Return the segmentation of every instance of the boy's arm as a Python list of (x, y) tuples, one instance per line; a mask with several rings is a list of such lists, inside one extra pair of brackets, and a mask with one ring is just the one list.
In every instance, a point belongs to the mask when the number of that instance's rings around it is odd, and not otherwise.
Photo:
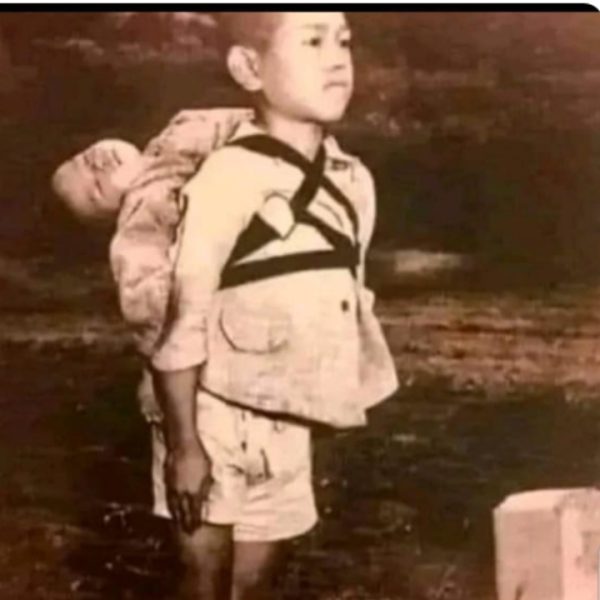
[(374, 181), (372, 175), (367, 167), (363, 164), (359, 163), (357, 175), (361, 192), (360, 203), (360, 217), (359, 231), (360, 251), (358, 273), (358, 279), (361, 289), (365, 287), (366, 272), (366, 256), (371, 243), (374, 231), (376, 214), (376, 193)]
[(240, 149), (229, 149), (211, 156), (182, 192), (187, 204), (176, 260), (172, 299), (172, 313), (162, 343), (152, 357), (156, 383), (165, 419), (168, 449), (165, 473), (170, 509), (175, 519), (189, 533), (201, 524), (201, 504), (209, 481), (210, 463), (196, 431), (196, 394), (201, 365), (206, 360), (207, 322), (214, 296), (219, 287), (221, 274), (240, 233), (244, 230), (257, 209), (260, 197), (249, 192), (247, 175), (243, 156), (240, 161), (231, 160), (241, 156)]
[[(151, 356), (160, 336), (166, 316), (173, 269), (171, 253), (181, 215), (177, 197), (182, 186), (196, 170), (196, 163), (188, 157), (165, 155), (146, 159), (146, 167), (126, 195), (119, 217), (117, 229), (111, 243), (110, 254), (111, 266), (116, 283), (122, 312), (133, 333), (139, 351), (147, 357)], [(174, 372), (160, 378), (153, 371), (153, 387), (163, 413), (170, 416), (164, 420), (168, 452), (165, 468), (168, 507), (175, 521), (184, 531), (191, 534), (201, 523), (201, 504), (210, 469), (209, 461), (196, 436), (193, 399), (197, 377), (190, 369), (187, 372)]]
[(199, 442), (195, 425), (196, 421), (195, 417), (194, 402), (197, 387), (198, 371), (197, 367), (190, 368), (177, 371), (165, 372), (153, 371), (154, 386), (158, 393), (158, 397), (161, 407), (168, 418), (165, 423), (166, 447), (171, 451), (182, 450), (193, 447)]
[(185, 187), (182, 193), (187, 207), (178, 245), (178, 252), (175, 263), (169, 320), (161, 343), (152, 357), (153, 366), (160, 371), (175, 371), (201, 365), (206, 359), (207, 320), (214, 296), (220, 285), (221, 274), (239, 236), (246, 228), (263, 201), (262, 195), (252, 190), (252, 183), (256, 178), (256, 173), (252, 173), (253, 162), (243, 149), (233, 147), (217, 151), (207, 159), (198, 173)]
[(191, 534), (202, 524), (202, 503), (205, 498), (210, 480), (210, 461), (202, 444), (198, 437), (196, 426), (195, 398), (198, 374), (196, 366), (182, 371), (153, 373), (154, 385), (164, 416), (167, 451), (165, 466), (165, 481), (167, 492), (167, 503), (173, 519), (186, 533)]

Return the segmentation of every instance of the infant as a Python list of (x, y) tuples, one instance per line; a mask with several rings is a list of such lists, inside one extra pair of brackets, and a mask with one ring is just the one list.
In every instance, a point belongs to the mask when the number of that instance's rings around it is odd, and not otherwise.
[[(52, 187), (56, 195), (79, 221), (87, 224), (114, 223), (116, 227), (110, 246), (110, 266), (117, 288), (121, 312), (132, 333), (138, 350), (148, 360), (160, 341), (167, 315), (179, 226), (185, 209), (181, 202), (180, 189), (197, 171), (201, 163), (211, 151), (223, 145), (241, 122), (252, 119), (253, 112), (245, 109), (218, 108), (180, 111), (169, 123), (165, 129), (149, 142), (143, 152), (127, 141), (116, 139), (105, 139), (97, 142), (60, 165), (52, 177)], [(153, 420), (159, 415), (149, 375), (146, 370), (139, 391), (142, 408), (147, 417)]]

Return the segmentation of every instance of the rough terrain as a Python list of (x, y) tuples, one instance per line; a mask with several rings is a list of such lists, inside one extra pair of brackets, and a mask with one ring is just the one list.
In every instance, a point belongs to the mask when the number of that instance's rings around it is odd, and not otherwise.
[[(596, 348), (600, 286), (512, 290), (428, 289), (385, 295), (378, 308), (392, 346), (402, 382), (400, 393), (372, 411), (369, 428), (317, 437), (316, 484), (322, 522), (313, 533), (296, 544), (295, 557), (284, 574), (283, 588), (289, 598), (396, 600), (493, 600), (492, 508), (508, 493), (534, 487), (590, 485), (596, 483), (600, 457), (599, 357)], [(40, 261), (24, 269), (9, 261), (3, 264), (0, 324), (0, 477), (0, 596), (3, 600), (161, 598), (170, 589), (176, 570), (165, 526), (148, 515), (147, 452), (146, 429), (135, 408), (134, 391), (139, 367), (115, 308), (106, 271), (100, 268), (64, 271)]]

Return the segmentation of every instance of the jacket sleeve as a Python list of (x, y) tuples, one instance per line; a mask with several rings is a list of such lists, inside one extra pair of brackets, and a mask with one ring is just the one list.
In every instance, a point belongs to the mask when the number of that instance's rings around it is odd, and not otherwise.
[(358, 235), (360, 244), (360, 251), (358, 273), (358, 278), (361, 288), (365, 286), (365, 276), (366, 256), (372, 240), (375, 225), (376, 207), (376, 192), (373, 178), (368, 168), (361, 162), (359, 161), (356, 174), (359, 191), (359, 231)]
[(168, 324), (161, 342), (152, 359), (153, 367), (163, 371), (181, 370), (202, 364), (206, 359), (207, 320), (214, 296), (220, 285), (221, 273), (241, 232), (246, 228), (261, 203), (261, 197), (253, 183), (256, 179), (247, 153), (238, 148), (224, 148), (213, 153), (205, 162), (200, 170), (188, 183), (182, 192), (187, 207), (182, 226), (176, 261)]

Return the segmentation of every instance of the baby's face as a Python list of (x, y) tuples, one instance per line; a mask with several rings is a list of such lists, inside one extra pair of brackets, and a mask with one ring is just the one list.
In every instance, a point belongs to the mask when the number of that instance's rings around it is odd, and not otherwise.
[(54, 190), (58, 195), (81, 220), (100, 220), (114, 216), (120, 208), (124, 193), (130, 186), (141, 170), (142, 160), (139, 150), (130, 143), (120, 140), (102, 140), (61, 165), (54, 174), (52, 182)]

